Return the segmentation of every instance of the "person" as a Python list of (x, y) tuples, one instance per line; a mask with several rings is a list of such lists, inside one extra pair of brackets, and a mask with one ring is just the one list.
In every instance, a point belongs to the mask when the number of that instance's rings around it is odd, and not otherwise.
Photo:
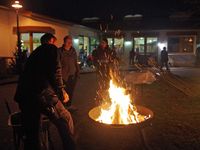
[(103, 89), (107, 89), (108, 88), (109, 80), (111, 79), (110, 72), (110, 71), (114, 69), (115, 63), (117, 63), (116, 51), (110, 49), (108, 45), (108, 40), (106, 39), (102, 39), (98, 48), (94, 50), (92, 54), (95, 67), (96, 67), (98, 76), (99, 78), (99, 83), (101, 84), (101, 88)]
[(89, 54), (87, 58), (87, 63), (88, 67), (94, 66), (93, 65), (93, 59), (92, 54)]
[(57, 128), (62, 140), (64, 149), (68, 149), (72, 150), (75, 149), (74, 132), (73, 122), (72, 118), (70, 114), (64, 107), (60, 101), (67, 102), (68, 100), (68, 96), (64, 89), (62, 78), (61, 69), (57, 48), (54, 44), (56, 40), (55, 36), (49, 33), (45, 33), (41, 38), (41, 46), (37, 47), (31, 54), (27, 60), (23, 73), (20, 75), (14, 99), (18, 104), (21, 111), (22, 125), (25, 137), (24, 146), (24, 150), (41, 150), (41, 143), (39, 135), (40, 127), (40, 119), (43, 114), (47, 116), (54, 124)]
[(168, 63), (168, 53), (165, 46), (164, 48), (163, 46), (163, 50), (161, 52), (161, 71), (164, 66), (165, 66), (167, 70), (169, 70)]
[(65, 105), (68, 109), (74, 111), (78, 109), (73, 105), (72, 104), (73, 95), (75, 86), (77, 81), (77, 79), (79, 76), (79, 66), (77, 60), (77, 55), (76, 51), (72, 45), (72, 37), (70, 36), (65, 36), (64, 39), (64, 44), (58, 50), (58, 51), (60, 55), (60, 59), (62, 67), (62, 71), (63, 81), (65, 85), (65, 89), (66, 91), (69, 95), (69, 100)]
[(130, 51), (129, 56), (129, 64), (132, 65), (134, 64), (135, 54), (134, 48)]
[(200, 48), (199, 46), (196, 50), (196, 65), (199, 66), (200, 64)]
[(81, 65), (81, 69), (84, 65), (84, 50), (83, 46), (82, 46), (79, 52), (79, 59), (81, 63), (80, 67)]
[(140, 53), (139, 52), (139, 48), (137, 46), (135, 54), (135, 62), (139, 63)]

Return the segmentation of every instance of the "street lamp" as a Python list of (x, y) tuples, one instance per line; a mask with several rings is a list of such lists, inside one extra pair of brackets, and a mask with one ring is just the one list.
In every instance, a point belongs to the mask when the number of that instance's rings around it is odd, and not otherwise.
[(17, 46), (18, 52), (17, 50), (18, 57), (16, 61), (16, 64), (20, 66), (18, 66), (19, 68), (18, 67), (20, 73), (22, 68), (22, 62), (23, 64), (22, 59), (22, 55), (21, 44), (21, 40), (19, 26), (19, 9), (20, 9), (23, 7), (20, 3), (20, 1), (16, 1), (18, 0), (14, 1), (14, 2), (11, 6), (16, 10), (16, 14), (17, 18), (16, 17), (17, 23), (17, 32), (16, 30), (17, 34)]

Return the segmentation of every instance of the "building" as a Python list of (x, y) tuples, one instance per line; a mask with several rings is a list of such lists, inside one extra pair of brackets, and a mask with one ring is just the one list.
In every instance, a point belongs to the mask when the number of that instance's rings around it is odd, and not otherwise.
[[(100, 34), (106, 36), (111, 47), (115, 48), (119, 56), (124, 64), (128, 64), (129, 60), (129, 53), (131, 49), (138, 49), (139, 51), (141, 63), (146, 63), (148, 57), (154, 57), (156, 61), (160, 62), (160, 52), (165, 45), (169, 53), (170, 64), (173, 66), (194, 66), (196, 59), (197, 48), (200, 47), (200, 27), (195, 21), (188, 20), (188, 16), (184, 16), (174, 15), (167, 18), (146, 19), (141, 15), (135, 15), (136, 18), (131, 19), (122, 21), (123, 27), (118, 26), (123, 30), (110, 31), (104, 32), (84, 26), (61, 20), (55, 19), (28, 11), (21, 10), (19, 14), (20, 29), (22, 44), (22, 50), (27, 50), (29, 55), (40, 43), (40, 37), (46, 32), (54, 33), (57, 38), (57, 46), (61, 46), (63, 42), (63, 37), (70, 34), (73, 38), (74, 46), (79, 54), (80, 50), (84, 52), (87, 55), (91, 54), (92, 50), (99, 44)], [(5, 67), (5, 60), (13, 58), (13, 54), (16, 50), (17, 41), (16, 28), (16, 13), (13, 9), (2, 6), (0, 6), (0, 16), (1, 20), (0, 25), (0, 32), (2, 36), (0, 38), (0, 65)], [(112, 30), (112, 27), (108, 28)], [(130, 19), (130, 16), (127, 17)]]
[(125, 19), (123, 22), (122, 31), (111, 31), (105, 34), (108, 38), (109, 44), (111, 47), (115, 47), (122, 57), (123, 56), (124, 62), (128, 63), (129, 51), (132, 49), (136, 50), (137, 49), (139, 50), (140, 58), (141, 63), (146, 63), (147, 57), (154, 57), (160, 63), (160, 53), (163, 47), (167, 47), (169, 55), (169, 61), (171, 66), (194, 66), (196, 60), (197, 48), (200, 47), (200, 28), (199, 23), (194, 21), (190, 18), (185, 18), (185, 16), (173, 16), (175, 15), (165, 18), (164, 17), (160, 18), (150, 18), (149, 20), (144, 18), (133, 18), (133, 20), (126, 21)]
[[(69, 35), (73, 37), (74, 46), (79, 54), (79, 49), (83, 49), (88, 55), (94, 48), (98, 44), (99, 38), (99, 33), (97, 30), (65, 21), (55, 19), (45, 16), (31, 12), (23, 10), (19, 12), (19, 26), (22, 43), (22, 50), (27, 50), (28, 54), (32, 52), (40, 43), (40, 38), (43, 34), (47, 32), (52, 33), (57, 37), (57, 45), (58, 47), (62, 45), (64, 36)], [(0, 19), (1, 17), (0, 26), (0, 34), (1, 32), (0, 41), (0, 54), (1, 66), (4, 66), (6, 62), (4, 61), (7, 59), (13, 58), (13, 54), (16, 50), (17, 41), (16, 26), (16, 12), (12, 8), (8, 8), (0, 5)]]

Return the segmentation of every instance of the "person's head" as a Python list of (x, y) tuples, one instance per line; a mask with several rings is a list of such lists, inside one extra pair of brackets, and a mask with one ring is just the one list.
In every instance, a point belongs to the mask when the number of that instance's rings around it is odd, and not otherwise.
[(162, 49), (166, 51), (166, 47), (162, 47), (164, 48)]
[(107, 47), (108, 47), (108, 41), (105, 37), (104, 39), (102, 39), (100, 43), (100, 47), (104, 49)]
[(71, 48), (73, 44), (72, 39), (72, 37), (68, 35), (69, 36), (65, 36), (63, 40), (64, 44), (63, 43), (64, 47), (69, 48)]
[(46, 33), (41, 37), (40, 41), (42, 45), (45, 44), (54, 44), (55, 45), (56, 40), (57, 40), (55, 36), (53, 34), (49, 33)]

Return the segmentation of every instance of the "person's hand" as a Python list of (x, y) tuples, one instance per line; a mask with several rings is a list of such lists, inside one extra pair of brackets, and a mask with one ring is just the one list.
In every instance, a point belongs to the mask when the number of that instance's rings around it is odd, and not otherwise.
[(63, 90), (63, 96), (64, 98), (63, 103), (67, 103), (69, 101), (69, 97), (65, 90)]

